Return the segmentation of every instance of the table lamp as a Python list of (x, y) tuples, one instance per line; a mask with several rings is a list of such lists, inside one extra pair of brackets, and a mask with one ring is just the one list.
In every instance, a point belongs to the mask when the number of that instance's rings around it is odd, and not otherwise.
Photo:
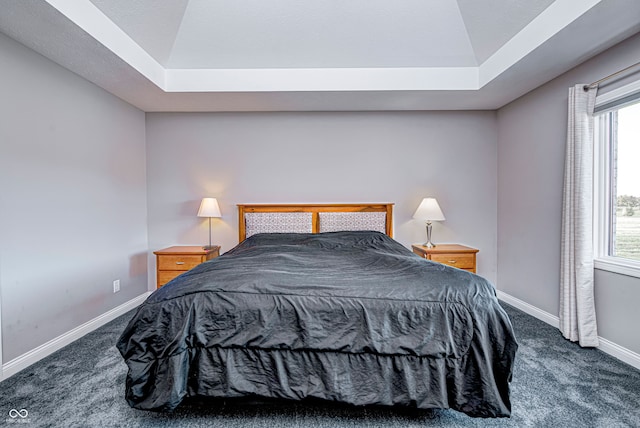
[(415, 212), (412, 218), (420, 219), (426, 221), (427, 241), (422, 245), (428, 248), (432, 248), (437, 246), (431, 242), (432, 221), (442, 221), (446, 219), (436, 199), (434, 198), (424, 198)]
[(211, 237), (211, 218), (220, 218), (221, 214), (219, 206), (216, 198), (203, 198), (201, 202), (199, 210), (197, 214), (198, 217), (208, 217), (209, 221), (209, 246), (203, 246), (203, 249), (207, 250), (212, 248)]

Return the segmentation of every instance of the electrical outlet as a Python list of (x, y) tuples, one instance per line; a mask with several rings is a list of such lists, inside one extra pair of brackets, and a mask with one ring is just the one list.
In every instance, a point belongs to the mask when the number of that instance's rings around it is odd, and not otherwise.
[(120, 280), (114, 280), (113, 283), (113, 293), (116, 293), (120, 291)]

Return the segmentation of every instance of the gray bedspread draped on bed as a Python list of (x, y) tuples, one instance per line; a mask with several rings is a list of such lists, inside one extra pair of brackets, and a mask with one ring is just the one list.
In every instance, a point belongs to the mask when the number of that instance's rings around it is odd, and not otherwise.
[(157, 290), (142, 304), (116, 344), (129, 367), (125, 396), (131, 406), (142, 409), (172, 410), (187, 396), (195, 395), (225, 397), (249, 395), (295, 399), (313, 397), (356, 404), (409, 405), (424, 408), (452, 408), (474, 416), (510, 416), (509, 384), (517, 346), (509, 319), (497, 300), (493, 287), (483, 278), (465, 271), (424, 260), (384, 234), (373, 232), (337, 232), (318, 234), (260, 234), (252, 236), (222, 256), (202, 264)]

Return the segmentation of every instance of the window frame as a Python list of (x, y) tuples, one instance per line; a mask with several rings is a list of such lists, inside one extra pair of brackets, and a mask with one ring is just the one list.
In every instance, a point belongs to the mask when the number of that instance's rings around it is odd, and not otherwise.
[(613, 121), (618, 110), (626, 106), (640, 101), (640, 81), (636, 81), (596, 98), (594, 118), (594, 145), (593, 149), (594, 161), (593, 187), (594, 267), (598, 269), (634, 277), (640, 278), (640, 261), (610, 255), (614, 236), (612, 220), (614, 205), (613, 197), (614, 193), (612, 174), (614, 170), (614, 161), (612, 145), (612, 136), (616, 133), (617, 119)]

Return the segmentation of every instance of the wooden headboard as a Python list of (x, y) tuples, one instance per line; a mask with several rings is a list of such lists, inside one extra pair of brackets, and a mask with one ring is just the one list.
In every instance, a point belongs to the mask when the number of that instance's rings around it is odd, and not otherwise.
[(239, 242), (246, 240), (246, 228), (245, 213), (311, 213), (312, 222), (311, 229), (312, 233), (320, 233), (320, 213), (346, 213), (369, 212), (379, 212), (386, 213), (384, 230), (386, 234), (391, 237), (392, 235), (392, 217), (393, 203), (378, 203), (374, 204), (238, 204), (239, 224)]

